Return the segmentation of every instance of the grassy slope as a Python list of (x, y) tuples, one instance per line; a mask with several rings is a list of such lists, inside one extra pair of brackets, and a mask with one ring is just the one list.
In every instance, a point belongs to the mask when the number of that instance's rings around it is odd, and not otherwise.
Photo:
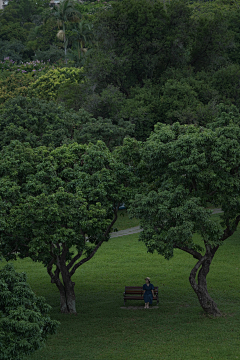
[[(93, 259), (78, 270), (73, 279), (76, 283), (76, 291), (78, 315), (74, 316), (63, 315), (59, 313), (59, 298), (57, 290), (51, 283), (44, 267), (40, 264), (36, 264), (28, 259), (15, 261), (15, 266), (18, 271), (26, 271), (31, 285), (38, 295), (43, 295), (53, 307), (51, 317), (62, 321), (57, 334), (48, 339), (46, 348), (30, 356), (28, 360), (54, 359), (63, 360), (117, 360), (124, 359), (143, 360), (148, 359), (205, 360), (209, 359), (228, 360), (240, 358), (240, 269), (239, 258), (240, 245), (238, 232), (219, 249), (212, 264), (208, 282), (210, 293), (226, 316), (218, 319), (210, 319), (204, 316), (196, 297), (188, 282), (189, 273), (195, 262), (191, 257), (180, 251), (176, 251), (174, 258), (169, 261), (164, 260), (161, 256), (148, 254), (143, 243), (138, 242), (138, 234), (114, 239), (103, 245)], [(134, 310), (120, 309), (123, 305), (122, 296), (125, 285), (142, 285), (146, 276), (150, 276), (154, 285), (158, 285), (160, 289), (160, 309), (144, 310)], [(139, 302), (129, 302), (129, 305), (140, 305)], [(3, 261), (0, 266), (4, 265)]]

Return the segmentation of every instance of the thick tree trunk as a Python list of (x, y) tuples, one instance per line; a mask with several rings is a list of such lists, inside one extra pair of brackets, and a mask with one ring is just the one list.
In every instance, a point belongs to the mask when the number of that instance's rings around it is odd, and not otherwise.
[[(201, 306), (206, 313), (214, 317), (221, 316), (221, 313), (216, 304), (209, 294), (207, 288), (207, 282), (206, 278), (208, 273), (209, 273), (210, 265), (212, 261), (214, 255), (215, 254), (208, 251), (208, 253), (201, 258), (192, 270), (189, 279), (191, 285), (193, 289), (197, 295)], [(198, 270), (199, 270), (198, 275), (198, 284), (196, 281), (196, 275)]]
[[(62, 313), (75, 314), (76, 314), (76, 307), (75, 294), (74, 289), (75, 283), (71, 281), (71, 275), (63, 259), (59, 260), (59, 257), (55, 265), (56, 265), (56, 269), (53, 274), (52, 267), (55, 262), (55, 259), (52, 259), (48, 265), (47, 269), (49, 274), (51, 278), (51, 282), (55, 284), (56, 284), (60, 294), (60, 309)], [(63, 282), (61, 281), (59, 277), (61, 273)]]
[(76, 313), (76, 305), (75, 294), (74, 289), (75, 283), (70, 280), (69, 284), (65, 282), (65, 286), (62, 284), (60, 280), (58, 280), (60, 281), (55, 283), (59, 290), (60, 296), (60, 307), (61, 313), (77, 314)]
[(61, 272), (63, 283), (63, 285), (60, 280), (59, 280), (61, 284), (60, 288), (57, 284), (60, 292), (60, 300), (61, 312), (72, 314), (76, 314), (76, 305), (75, 294), (74, 289), (75, 283), (71, 281), (71, 276), (67, 267), (65, 263), (66, 262), (61, 262)]

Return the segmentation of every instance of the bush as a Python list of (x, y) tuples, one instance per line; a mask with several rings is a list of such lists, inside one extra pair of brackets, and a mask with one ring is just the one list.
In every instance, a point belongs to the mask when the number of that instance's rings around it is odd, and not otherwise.
[(0, 355), (0, 360), (22, 360), (24, 356), (32, 353), (43, 346), (46, 339), (49, 334), (54, 334), (57, 328), (60, 323), (55, 320), (51, 320), (48, 314), (52, 307), (46, 303), (44, 298), (38, 296), (32, 291), (30, 285), (26, 282), (26, 273), (17, 273), (12, 265), (6, 265), (0, 272), (0, 306), (1, 310), (0, 315), (0, 346), (1, 350)]
[(49, 70), (46, 74), (42, 76), (38, 79), (30, 86), (30, 90), (33, 96), (41, 98), (47, 100), (54, 100), (57, 98), (60, 87), (67, 84), (76, 84), (80, 82), (83, 78), (83, 68), (80, 69), (72, 67), (67, 68), (61, 68), (53, 69)]
[(29, 85), (35, 80), (34, 77), (28, 75), (21, 72), (17, 73), (13, 72), (13, 73), (8, 72), (9, 75), (5, 77), (7, 78), (2, 79), (0, 83), (0, 107), (2, 107), (7, 100), (14, 98), (18, 96), (27, 96)]

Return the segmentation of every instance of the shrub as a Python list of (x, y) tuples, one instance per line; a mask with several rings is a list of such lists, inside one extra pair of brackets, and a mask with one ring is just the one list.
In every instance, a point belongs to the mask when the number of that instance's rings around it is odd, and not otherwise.
[(83, 78), (83, 68), (80, 69), (72, 67), (66, 68), (62, 68), (52, 69), (38, 79), (30, 86), (30, 90), (33, 96), (41, 98), (47, 100), (54, 100), (57, 98), (60, 87), (67, 84), (76, 84), (80, 82)]
[(7, 264), (0, 272), (0, 306), (1, 310), (0, 315), (0, 346), (1, 350), (0, 355), (0, 360), (9, 360), (13, 359), (18, 360), (23, 359), (24, 356), (32, 353), (42, 347), (48, 335), (56, 332), (57, 327), (60, 323), (55, 320), (51, 320), (48, 314), (52, 307), (46, 303), (43, 297), (36, 296), (27, 282), (26, 273), (17, 273), (12, 265)]

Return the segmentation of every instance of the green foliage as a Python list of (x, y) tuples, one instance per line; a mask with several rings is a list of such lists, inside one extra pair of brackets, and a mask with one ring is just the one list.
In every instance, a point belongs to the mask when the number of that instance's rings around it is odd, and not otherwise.
[(240, 108), (239, 84), (240, 70), (240, 65), (236, 64), (232, 64), (219, 70), (213, 74), (212, 79), (212, 83), (214, 88), (221, 94), (223, 101), (227, 102), (229, 104), (233, 104)]
[(20, 96), (10, 100), (6, 103), (0, 112), (0, 148), (8, 144), (13, 140), (18, 140), (22, 142), (29, 142), (32, 147), (45, 146), (57, 147), (69, 143), (75, 142), (82, 143), (86, 143), (90, 142), (95, 143), (99, 140), (104, 141), (110, 149), (122, 144), (124, 137), (133, 133), (133, 127), (128, 121), (122, 121), (114, 122), (110, 119), (97, 118), (93, 118), (89, 113), (82, 109), (76, 112), (71, 110), (67, 110), (62, 106), (58, 105), (54, 102), (49, 102), (35, 98), (28, 98)]
[(60, 323), (55, 320), (51, 320), (48, 314), (52, 307), (46, 303), (44, 298), (35, 295), (30, 286), (26, 281), (26, 273), (17, 273), (12, 265), (6, 265), (0, 272), (0, 305), (1, 309), (0, 316), (0, 344), (1, 348), (0, 359), (5, 360), (15, 359), (18, 360), (23, 359), (25, 355), (30, 354), (39, 349), (42, 348), (49, 334), (54, 334)]
[[(23, 43), (26, 39), (28, 35), (28, 30), (23, 27), (22, 27), (20, 23), (10, 22), (1, 21), (0, 23), (1, 25), (0, 32), (0, 36), (1, 40), (11, 42), (11, 43), (17, 41), (21, 43)], [(31, 25), (34, 26), (34, 24)]]
[[(82, 103), (79, 105), (87, 111), (91, 113), (95, 117), (99, 116), (104, 118), (119, 119), (119, 113), (121, 109), (126, 103), (125, 99), (126, 99), (125, 95), (117, 88), (109, 84), (106, 89), (105, 89), (99, 94), (95, 92), (89, 91), (85, 88), (85, 92), (86, 94), (84, 99), (82, 94)], [(83, 87), (85, 85), (80, 84), (80, 87)]]
[[(61, 25), (62, 29), (57, 34), (57, 36), (64, 44), (65, 58), (67, 54), (68, 36), (67, 38), (66, 26), (67, 22), (79, 22), (81, 17), (81, 15), (75, 6), (75, 1), (69, 0), (63, 0), (57, 5), (59, 6), (54, 6), (51, 13), (50, 14), (50, 18), (51, 18), (55, 19), (56, 23), (60, 29)], [(67, 58), (66, 61), (67, 63)]]
[(23, 61), (27, 58), (29, 58), (29, 52), (25, 46), (21, 41), (17, 40), (11, 41), (12, 42), (0, 40), (0, 60), (4, 62), (4, 58), (10, 58), (11, 60), (19, 63), (19, 62)]
[(28, 38), (27, 47), (34, 50), (36, 53), (36, 50), (41, 51), (48, 51), (51, 47), (52, 46), (57, 46), (57, 48), (62, 47), (62, 43), (56, 37), (58, 29), (57, 25), (54, 19), (49, 19), (48, 21), (42, 24), (31, 29), (29, 33)]
[(85, 117), (88, 119), (90, 118), (89, 114), (83, 112), (78, 114), (66, 111), (62, 106), (60, 106), (53, 102), (48, 102), (34, 98), (17, 97), (7, 102), (0, 112), (0, 121), (1, 135), (0, 146), (2, 147), (9, 144), (13, 140), (18, 140), (22, 142), (29, 142), (32, 147), (43, 146), (51, 146), (56, 147), (61, 145), (66, 142), (76, 141), (76, 133), (82, 121)]
[(35, 80), (34, 77), (25, 74), (21, 72), (17, 73), (15, 72), (11, 72), (13, 73), (8, 73), (6, 74), (10, 74), (0, 81), (1, 86), (0, 91), (0, 107), (2, 107), (4, 103), (10, 99), (14, 98), (18, 96), (25, 96), (28, 94), (29, 86)]
[(240, 122), (240, 116), (239, 109), (235, 106), (234, 105), (228, 106), (224, 104), (220, 104), (217, 106), (218, 114), (213, 121), (206, 125), (206, 127), (207, 127), (214, 130), (214, 129), (231, 125), (235, 125), (239, 126)]
[[(148, 2), (140, 0), (138, 1), (133, 0), (129, 1), (124, 0), (120, 2), (115, 2), (109, 10), (99, 13), (95, 24), (100, 52), (96, 53), (97, 58), (94, 63), (101, 61), (94, 74), (97, 80), (100, 81), (102, 61), (109, 62), (110, 69), (105, 67), (104, 71), (112, 84), (119, 87), (127, 92), (131, 86), (142, 85), (144, 80), (151, 78), (159, 78), (161, 74), (167, 67), (176, 66), (183, 66), (189, 57), (190, 31), (191, 26), (190, 11), (185, 4), (173, 0), (168, 7), (168, 11), (165, 11), (163, 4), (159, 2)], [(105, 59), (107, 55), (110, 59)]]
[(35, 54), (35, 58), (39, 60), (40, 61), (46, 62), (49, 61), (49, 63), (53, 64), (59, 62), (60, 64), (63, 60), (65, 55), (63, 49), (57, 48), (59, 47), (52, 45), (49, 49), (44, 51), (38, 50), (36, 50)]
[[(102, 141), (96, 144), (82, 145), (75, 143), (51, 150), (44, 147), (33, 148), (16, 141), (2, 149), (0, 161), (1, 182), (0, 186), (1, 230), (0, 252), (6, 260), (15, 259), (18, 251), (20, 258), (29, 257), (35, 261), (40, 261), (46, 266), (52, 282), (56, 284), (61, 294), (61, 311), (76, 313), (75, 298), (71, 278), (79, 266), (90, 260), (104, 241), (108, 241), (110, 231), (117, 218), (117, 212), (119, 205), (127, 201), (131, 195), (131, 188), (129, 184), (134, 180), (131, 168), (117, 160)], [(77, 249), (78, 255), (74, 256), (73, 247)], [(63, 283), (59, 277), (61, 273)], [(53, 266), (57, 267), (53, 271)]]
[[(31, 74), (32, 76), (36, 77), (47, 71), (52, 68), (53, 69), (54, 67), (49, 66), (49, 61), (45, 62), (39, 60), (22, 63), (18, 63), (11, 58), (7, 57), (5, 57), (4, 61), (0, 62), (2, 68), (2, 72), (6, 73), (6, 71), (14, 72), (18, 73), (18, 72), (27, 74)], [(40, 74), (38, 73), (41, 72)]]
[(240, 199), (237, 191), (240, 181), (234, 170), (239, 167), (240, 157), (239, 126), (231, 123), (213, 130), (177, 124), (170, 126), (160, 124), (156, 125), (155, 130), (144, 146), (142, 153), (142, 158), (145, 164), (142, 177), (145, 181), (142, 191), (136, 198), (131, 210), (133, 215), (140, 218), (144, 230), (140, 236), (151, 252), (155, 250), (167, 258), (173, 257), (173, 248), (178, 247), (185, 247), (191, 249), (197, 249), (198, 245), (193, 242), (193, 234), (197, 232), (201, 235), (205, 245), (216, 246), (222, 243), (222, 231), (210, 218), (210, 212), (204, 209), (207, 201), (218, 205), (223, 209), (222, 224), (230, 233), (236, 230), (235, 220), (240, 211)]
[(104, 1), (101, 0), (97, 1), (85, 1), (81, 3), (76, 3), (76, 8), (81, 14), (84, 19), (93, 20), (94, 20), (95, 16), (95, 14), (99, 12), (100, 11), (109, 10), (107, 9), (111, 8), (111, 1)]
[(159, 121), (165, 121), (164, 117), (161, 119), (160, 113), (161, 109), (160, 108), (161, 104), (160, 99), (160, 87), (155, 85), (150, 81), (147, 81), (142, 88), (138, 86), (131, 89), (131, 93), (129, 97), (123, 102), (119, 113), (116, 115), (130, 121), (135, 127), (134, 135), (138, 140), (145, 141), (153, 130), (155, 124)]
[(76, 84), (83, 80), (83, 69), (74, 68), (73, 66), (68, 68), (58, 68), (50, 70), (45, 74), (35, 81), (29, 88), (30, 93), (34, 96), (47, 100), (53, 100), (57, 98), (60, 87), (67, 84)]

